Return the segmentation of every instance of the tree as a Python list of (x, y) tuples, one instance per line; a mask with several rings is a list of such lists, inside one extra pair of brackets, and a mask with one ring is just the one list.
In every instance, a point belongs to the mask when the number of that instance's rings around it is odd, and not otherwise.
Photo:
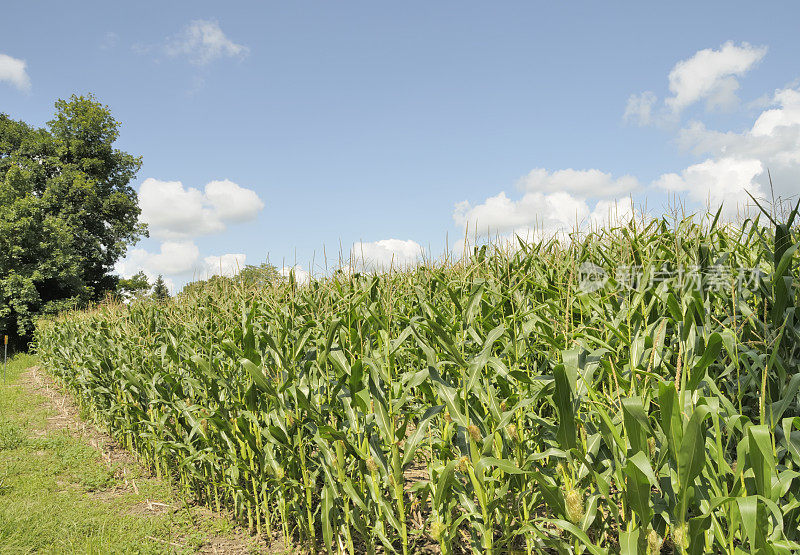
[(251, 286), (256, 286), (263, 287), (280, 281), (282, 277), (275, 266), (266, 262), (262, 262), (259, 266), (251, 265), (247, 265), (239, 272), (239, 278), (244, 285)]
[(170, 298), (169, 291), (163, 278), (160, 274), (156, 280), (153, 286), (153, 290), (152, 294), (153, 298), (160, 301)]
[(46, 128), (35, 128), (0, 113), (0, 327), (22, 346), (30, 339), (35, 316), (100, 300), (108, 293), (116, 290), (118, 278), (111, 273), (115, 262), (125, 255), (127, 247), (146, 234), (146, 228), (138, 222), (140, 212), (135, 191), (130, 184), (141, 164), (141, 159), (112, 147), (119, 134), (119, 125), (108, 109), (92, 96), (74, 96), (55, 102), (56, 114)]
[(120, 278), (117, 287), (117, 292), (119, 296), (126, 300), (140, 298), (144, 296), (150, 291), (151, 287), (147, 277), (142, 270), (130, 278)]
[(198, 280), (184, 285), (179, 294), (182, 296), (195, 295), (207, 290), (213, 290), (220, 287), (225, 288), (235, 287), (241, 285), (258, 288), (268, 286), (285, 280), (286, 278), (282, 276), (275, 266), (269, 263), (265, 262), (258, 265), (247, 265), (234, 277), (216, 275), (212, 276), (206, 280)]

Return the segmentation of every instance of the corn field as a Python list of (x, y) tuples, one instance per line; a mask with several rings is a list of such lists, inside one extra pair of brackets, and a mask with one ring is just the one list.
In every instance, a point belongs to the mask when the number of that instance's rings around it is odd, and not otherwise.
[[(300, 287), (292, 280), (261, 289), (220, 282), (171, 301), (110, 305), (39, 322), (35, 343), (44, 364), (66, 384), (99, 422), (161, 475), (171, 476), (200, 502), (232, 513), (257, 532), (314, 553), (659, 553), (794, 553), (800, 549), (800, 350), (797, 210), (780, 221), (755, 218), (733, 227), (714, 218), (642, 220), (573, 237), (505, 248), (475, 248), (462, 260), (372, 276), (343, 271)], [(627, 287), (612, 270), (596, 288), (581, 287), (581, 272), (587, 263), (603, 268), (639, 268), (645, 287)], [(678, 284), (657, 277), (686, 268), (696, 269), (694, 282)], [(758, 270), (747, 284), (734, 278), (740, 268)]]

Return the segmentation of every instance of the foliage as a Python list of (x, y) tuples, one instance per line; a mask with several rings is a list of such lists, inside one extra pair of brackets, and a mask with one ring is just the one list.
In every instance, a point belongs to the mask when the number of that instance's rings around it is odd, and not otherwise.
[[(173, 303), (110, 307), (42, 322), (37, 331), (38, 352), (124, 443), (211, 505), (230, 507), (254, 528), (303, 540), (312, 552), (414, 552), (435, 541), (442, 551), (601, 553), (792, 553), (800, 549), (800, 340), (797, 254), (800, 238), (791, 223), (780, 230), (780, 249), (775, 248), (775, 229), (750, 220), (737, 228), (707, 220), (648, 220), (572, 238), (491, 251), (484, 246), (456, 264), (378, 275), (341, 274), (297, 288), (283, 282), (261, 290), (230, 282), (181, 294)], [(580, 289), (580, 269), (586, 262), (607, 268), (621, 265), (641, 267), (646, 286), (627, 289), (615, 273), (597, 290)], [(659, 271), (697, 267), (699, 283), (680, 286), (658, 279)], [(729, 272), (739, 267), (760, 269), (750, 284), (738, 284)]]
[(129, 300), (141, 298), (148, 294), (151, 288), (147, 277), (142, 270), (130, 278), (120, 278), (117, 287), (117, 294), (123, 299)]
[(39, 314), (52, 314), (67, 306), (81, 306), (90, 301), (97, 301), (116, 289), (116, 277), (110, 274), (114, 264), (145, 230), (137, 221), (140, 212), (135, 192), (129, 185), (140, 166), (142, 160), (112, 147), (119, 134), (119, 124), (111, 115), (109, 109), (91, 97), (73, 96), (69, 100), (57, 100), (55, 116), (46, 129), (36, 129), (0, 114), (0, 327), (24, 344), (33, 329), (33, 318)]
[(282, 277), (274, 265), (264, 262), (258, 266), (252, 265), (247, 265), (239, 272), (238, 277), (239, 281), (249, 287), (253, 286), (264, 287), (277, 283)]
[(158, 276), (153, 286), (153, 290), (152, 295), (154, 299), (161, 301), (168, 299), (170, 296), (169, 291), (163, 278), (162, 275), (158, 275)]
[(181, 291), (182, 296), (199, 294), (203, 289), (210, 288), (214, 289), (223, 288), (232, 288), (237, 284), (242, 285), (248, 288), (268, 288), (286, 279), (280, 274), (275, 266), (269, 263), (265, 262), (257, 266), (253, 265), (246, 265), (235, 277), (215, 275), (206, 280), (199, 280), (186, 284)]

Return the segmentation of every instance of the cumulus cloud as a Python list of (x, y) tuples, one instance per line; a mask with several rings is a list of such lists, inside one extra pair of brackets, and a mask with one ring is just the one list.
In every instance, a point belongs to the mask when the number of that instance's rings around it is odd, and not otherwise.
[[(724, 215), (731, 216), (741, 212), (752, 203), (747, 193), (763, 198), (768, 190), (767, 169), (772, 176), (775, 196), (785, 198), (798, 194), (796, 183), (800, 181), (800, 88), (789, 87), (762, 97), (748, 105), (750, 109), (759, 108), (761, 112), (749, 128), (741, 132), (712, 130), (700, 121), (691, 121), (678, 132), (677, 143), (682, 149), (690, 151), (701, 160), (681, 170), (662, 175), (652, 183), (656, 189), (680, 194), (700, 208), (724, 206)], [(701, 50), (688, 59), (678, 62), (668, 74), (670, 95), (658, 110), (656, 96), (649, 92), (630, 97), (624, 117), (626, 121), (642, 124), (676, 123), (683, 109), (704, 100), (708, 109), (729, 107), (739, 102), (736, 96), (740, 78), (755, 66), (766, 54), (768, 48), (744, 43), (737, 45), (730, 41), (717, 48)]]
[(767, 168), (772, 175), (775, 195), (785, 198), (798, 195), (797, 184), (800, 180), (800, 89), (790, 88), (776, 91), (772, 96), (768, 108), (759, 114), (750, 128), (742, 132), (725, 132), (709, 129), (701, 122), (693, 122), (679, 132), (678, 145), (698, 156), (706, 156), (705, 161), (685, 169), (680, 175), (668, 174), (658, 179), (656, 185), (669, 190), (687, 190), (690, 197), (703, 202), (709, 197), (714, 203), (725, 201), (728, 211), (735, 212), (738, 205), (749, 202), (745, 189), (756, 197), (765, 196), (768, 187)]
[(610, 225), (617, 225), (626, 223), (632, 220), (635, 216), (633, 203), (630, 198), (624, 198), (613, 200), (601, 200), (597, 202), (589, 216), (588, 223), (595, 228)]
[(241, 253), (232, 253), (208, 256), (201, 259), (199, 249), (193, 241), (166, 241), (161, 244), (158, 252), (153, 252), (140, 248), (130, 250), (125, 258), (119, 261), (115, 266), (115, 272), (122, 277), (129, 277), (140, 271), (144, 272), (152, 284), (158, 275), (163, 276), (173, 290), (173, 278), (187, 278), (206, 279), (215, 275), (234, 276), (244, 267), (246, 260), (246, 255)]
[(629, 97), (623, 119), (627, 123), (631, 123), (643, 126), (649, 125), (655, 121), (655, 117), (653, 111), (657, 101), (656, 95), (650, 91), (646, 91), (640, 94), (634, 94)]
[(544, 169), (538, 168), (530, 172), (517, 183), (518, 187), (524, 191), (549, 193), (550, 192), (567, 192), (584, 197), (595, 198), (615, 196), (631, 192), (639, 185), (634, 177), (627, 175), (614, 179), (612, 175), (596, 169), (582, 170), (567, 169), (550, 172)]
[(632, 211), (630, 200), (621, 200), (639, 187), (638, 180), (628, 175), (617, 178), (608, 173), (596, 169), (582, 170), (567, 169), (550, 172), (538, 167), (516, 182), (523, 195), (516, 200), (503, 191), (475, 205), (465, 201), (456, 204), (453, 214), (454, 222), (468, 234), (476, 234), (482, 236), (521, 236), (531, 240), (606, 222), (611, 218), (616, 222), (621, 218), (628, 218)]
[(154, 237), (165, 239), (182, 239), (222, 232), (228, 223), (238, 223), (253, 220), (265, 205), (254, 191), (244, 188), (229, 180), (213, 181), (207, 184), (203, 192), (191, 187), (185, 188), (180, 181), (162, 181), (149, 177), (141, 185), (138, 196), (141, 209), (141, 220), (149, 225), (151, 233)]
[(8, 55), (0, 53), (0, 82), (4, 81), (13, 85), (18, 89), (22, 91), (29, 91), (31, 87), (31, 82), (26, 70), (27, 65), (25, 61), (20, 59), (14, 58)]
[(193, 65), (204, 66), (222, 58), (241, 58), (248, 54), (250, 48), (234, 42), (226, 36), (216, 21), (206, 20), (194, 20), (189, 23), (180, 33), (168, 40), (165, 49), (168, 56), (175, 57), (186, 57)]
[(124, 277), (129, 277), (141, 270), (149, 277), (154, 277), (158, 275), (176, 275), (187, 274), (196, 269), (199, 256), (199, 249), (192, 241), (166, 241), (161, 244), (159, 252), (153, 253), (141, 248), (132, 249), (122, 261), (118, 262), (115, 268), (118, 274)]
[(754, 137), (764, 137), (772, 135), (786, 128), (798, 128), (800, 125), (800, 89), (792, 89), (790, 88), (776, 91), (771, 104), (779, 107), (764, 111), (759, 116), (753, 126), (751, 133)]
[(539, 192), (526, 193), (520, 200), (513, 200), (502, 190), (498, 195), (487, 198), (483, 203), (473, 206), (467, 201), (457, 204), (453, 216), (455, 222), (469, 233), (476, 232), (481, 235), (503, 234), (526, 228), (570, 228), (588, 215), (590, 211), (585, 201), (574, 197), (568, 193), (562, 192), (547, 194)]
[(664, 174), (655, 182), (656, 186), (671, 192), (686, 192), (687, 197), (692, 201), (715, 208), (723, 205), (725, 214), (734, 215), (749, 202), (748, 191), (756, 197), (763, 196), (763, 191), (755, 179), (765, 171), (760, 160), (751, 159), (721, 158), (716, 160), (709, 159), (701, 163), (695, 164), (683, 170), (680, 175), (675, 173)]
[(669, 73), (669, 89), (673, 96), (666, 99), (666, 105), (676, 114), (693, 103), (705, 99), (709, 108), (726, 108), (737, 103), (736, 92), (739, 86), (737, 78), (742, 76), (764, 57), (767, 51), (767, 47), (756, 47), (743, 42), (741, 46), (737, 46), (731, 41), (727, 41), (718, 50), (710, 49), (700, 50), (689, 59), (678, 62)]
[(745, 42), (737, 46), (730, 40), (716, 50), (709, 48), (698, 51), (692, 57), (678, 62), (668, 74), (669, 90), (671, 94), (660, 107), (657, 96), (651, 91), (631, 95), (628, 99), (623, 117), (624, 122), (639, 125), (662, 125), (675, 123), (686, 108), (704, 99), (708, 110), (730, 108), (739, 103), (736, 93), (739, 87), (739, 79), (755, 66), (767, 54), (767, 46), (753, 46)]
[(565, 191), (551, 193), (533, 192), (526, 193), (518, 200), (513, 200), (504, 192), (488, 198), (482, 203), (474, 206), (465, 201), (457, 204), (453, 214), (454, 221), (468, 233), (490, 236), (516, 235), (530, 239), (537, 239), (583, 228), (588, 225), (600, 225), (629, 219), (633, 212), (629, 199), (605, 199), (598, 201), (591, 207), (585, 198), (575, 196)]
[(159, 253), (151, 255), (147, 262), (147, 266), (154, 271), (162, 274), (171, 275), (187, 273), (192, 270), (199, 256), (199, 249), (193, 242), (189, 241), (175, 242), (177, 241), (168, 241), (161, 244)]
[(357, 242), (352, 245), (350, 253), (351, 265), (358, 269), (369, 271), (386, 271), (392, 269), (400, 269), (415, 265), (421, 260), (425, 250), (416, 242), (412, 240), (385, 239), (373, 242)]
[(264, 208), (264, 204), (253, 190), (244, 188), (227, 179), (220, 181), (211, 181), (205, 187), (205, 198), (220, 219), (227, 222), (243, 222), (255, 219), (259, 211)]
[(280, 275), (288, 279), (293, 273), (296, 284), (304, 285), (310, 282), (310, 274), (302, 266), (298, 265), (292, 266), (286, 266), (282, 267), (280, 271)]
[(245, 265), (246, 261), (246, 255), (242, 253), (230, 253), (217, 256), (208, 256), (203, 259), (204, 265), (203, 269), (206, 274), (202, 277), (217, 275), (232, 277), (238, 274)]

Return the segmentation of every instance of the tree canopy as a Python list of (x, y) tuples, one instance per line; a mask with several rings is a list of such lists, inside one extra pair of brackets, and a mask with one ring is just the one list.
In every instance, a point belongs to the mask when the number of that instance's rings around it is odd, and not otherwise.
[(16, 343), (25, 343), (30, 336), (37, 315), (101, 300), (106, 294), (116, 290), (118, 277), (111, 273), (115, 262), (125, 255), (127, 247), (146, 234), (146, 227), (138, 222), (140, 211), (135, 190), (130, 185), (141, 165), (141, 158), (114, 148), (121, 127), (109, 110), (92, 96), (74, 96), (55, 102), (56, 114), (45, 128), (36, 128), (0, 113), (0, 333), (8, 333)]
[(143, 271), (140, 271), (129, 278), (120, 278), (117, 287), (117, 294), (124, 300), (130, 300), (143, 298), (147, 295), (151, 288), (150, 284), (147, 277)]
[(249, 288), (262, 288), (271, 286), (285, 279), (274, 265), (264, 262), (259, 265), (247, 265), (234, 277), (216, 275), (212, 276), (206, 280), (197, 280), (186, 284), (181, 290), (180, 295), (184, 296), (198, 293), (208, 288), (242, 286)]

